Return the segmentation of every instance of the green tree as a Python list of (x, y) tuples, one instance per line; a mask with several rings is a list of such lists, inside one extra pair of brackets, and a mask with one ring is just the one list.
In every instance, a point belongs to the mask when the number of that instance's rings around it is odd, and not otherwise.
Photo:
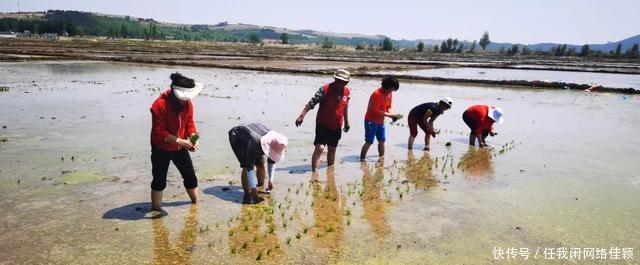
[[(449, 37), (446, 41), (446, 51), (444, 52), (451, 52), (455, 50), (454, 40), (450, 38)], [(457, 44), (457, 39), (456, 42), (455, 44)]]
[(635, 43), (630, 49), (628, 53), (629, 53), (629, 57), (632, 58), (636, 59), (640, 58), (640, 48), (639, 44)]
[(615, 53), (615, 57), (619, 57), (621, 56), (621, 52), (622, 48), (621, 49), (621, 45), (620, 43), (616, 46)]
[(393, 50), (393, 44), (390, 38), (386, 37), (383, 41), (382, 45), (382, 49), (385, 51), (389, 51)]
[(249, 39), (250, 43), (260, 43), (261, 41), (261, 40), (256, 32), (252, 32), (249, 36)]
[(531, 51), (529, 47), (528, 46), (524, 46), (522, 49), (522, 55), (530, 55), (531, 53)]
[(477, 42), (478, 41), (474, 40), (471, 45), (469, 49), (470, 54), (471, 53), (475, 52), (475, 50), (477, 46)]
[(509, 51), (508, 54), (511, 55), (516, 55), (518, 53), (519, 47), (517, 44), (515, 45), (513, 45)]
[(580, 55), (583, 56), (589, 56), (591, 52), (590, 46), (588, 44), (584, 44), (581, 49)]
[(151, 23), (150, 26), (149, 32), (151, 39), (155, 40), (157, 38), (158, 34), (156, 25), (153, 23)]
[(322, 47), (322, 48), (329, 49), (334, 47), (334, 44), (331, 40), (330, 41), (328, 37), (325, 37), (324, 40)]
[(424, 43), (421, 41), (420, 41), (417, 46), (417, 51), (419, 52), (423, 52), (424, 48)]
[(441, 53), (445, 53), (449, 52), (449, 49), (446, 41), (443, 41), (440, 46), (440, 51)]
[(289, 44), (289, 35), (286, 33), (282, 33), (280, 36), (280, 38), (283, 44)]
[(120, 37), (125, 38), (127, 38), (129, 34), (126, 26), (124, 25), (125, 24), (121, 25), (120, 33)]
[(491, 43), (488, 31), (485, 31), (482, 36), (479, 42), (479, 43), (483, 50), (486, 50), (486, 47)]
[(563, 56), (567, 54), (567, 44), (561, 44), (563, 45), (558, 45), (555, 49), (553, 54), (556, 56)]
[(433, 48), (434, 53), (438, 53), (439, 51), (439, 46), (436, 44)]

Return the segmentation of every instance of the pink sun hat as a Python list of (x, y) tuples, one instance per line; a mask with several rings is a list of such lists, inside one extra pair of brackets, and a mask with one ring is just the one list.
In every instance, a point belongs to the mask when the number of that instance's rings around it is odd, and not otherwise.
[(268, 132), (268, 133), (261, 137), (261, 146), (264, 153), (267, 154), (268, 158), (275, 162), (280, 162), (284, 157), (285, 150), (288, 144), (288, 140), (286, 136), (285, 136), (272, 130)]

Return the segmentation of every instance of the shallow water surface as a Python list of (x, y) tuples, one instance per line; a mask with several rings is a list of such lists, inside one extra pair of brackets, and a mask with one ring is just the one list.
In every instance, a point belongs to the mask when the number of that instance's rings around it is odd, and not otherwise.
[[(454, 99), (453, 108), (437, 119), (435, 126), (443, 131), (432, 142), (431, 153), (423, 153), (420, 133), (415, 151), (406, 150), (408, 131), (405, 120), (388, 125), (387, 156), (380, 164), (374, 147), (369, 151), (369, 162), (359, 164), (355, 158), (363, 142), (363, 118), (369, 95), (380, 81), (353, 79), (350, 111), (352, 130), (342, 136), (335, 167), (324, 167), (316, 174), (308, 172), (312, 148), (315, 114), (313, 110), (299, 129), (292, 122), (312, 95), (329, 77), (280, 74), (233, 70), (84, 62), (41, 62), (37, 63), (5, 63), (0, 66), (0, 85), (10, 89), (0, 94), (3, 109), (0, 120), (0, 158), (0, 250), (0, 263), (15, 264), (170, 264), (248, 264), (252, 263), (323, 264), (481, 264), (508, 262), (494, 259), (494, 248), (528, 248), (532, 253), (538, 248), (638, 248), (640, 235), (640, 165), (638, 161), (640, 118), (640, 97), (611, 94), (404, 83), (394, 97), (394, 110), (407, 114), (414, 105), (448, 96)], [(164, 197), (164, 212), (159, 216), (148, 212), (150, 176), (149, 107), (158, 95), (168, 87), (169, 74), (177, 70), (206, 84), (202, 94), (194, 100), (196, 124), (201, 134), (200, 150), (192, 154), (203, 199), (195, 207), (188, 203), (179, 174), (171, 165)], [(227, 142), (227, 131), (236, 124), (259, 121), (290, 137), (287, 157), (277, 171), (276, 190), (260, 205), (242, 205), (238, 165)], [(477, 150), (466, 145), (467, 130), (460, 116), (467, 107), (478, 102), (503, 107), (506, 122), (496, 126), (499, 135), (488, 140), (493, 149)], [(637, 260), (578, 260), (578, 264), (635, 264)], [(564, 263), (532, 256), (526, 263)]]
[(561, 82), (583, 84), (598, 84), (606, 87), (623, 88), (631, 88), (640, 89), (640, 75), (636, 74), (620, 74), (564, 71), (532, 70), (508, 69), (481, 68), (467, 67), (461, 67), (459, 68), (438, 68), (417, 70), (395, 71), (382, 71), (377, 73), (404, 75), (411, 75), (431, 77), (456, 78), (469, 79), (492, 80), (517, 80), (536, 81)]

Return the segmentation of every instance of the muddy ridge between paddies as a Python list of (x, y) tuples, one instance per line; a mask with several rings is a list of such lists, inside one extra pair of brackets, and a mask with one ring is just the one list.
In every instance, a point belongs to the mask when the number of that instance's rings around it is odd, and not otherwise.
[(6, 61), (71, 60), (96, 60), (151, 64), (208, 67), (288, 73), (317, 74), (322, 75), (330, 73), (339, 68), (349, 69), (355, 76), (373, 78), (381, 77), (380, 71), (399, 71), (398, 77), (407, 80), (442, 84), (446, 83), (503, 86), (534, 88), (584, 90), (596, 86), (593, 92), (612, 92), (632, 94), (639, 94), (640, 88), (625, 86), (611, 86), (594, 82), (569, 82), (565, 80), (520, 80), (515, 78), (490, 80), (479, 78), (462, 78), (401, 74), (406, 70), (421, 70), (437, 68), (468, 67), (525, 71), (562, 71), (570, 75), (573, 71), (601, 74), (640, 75), (640, 64), (633, 61), (592, 61), (579, 58), (565, 59), (552, 59), (536, 56), (517, 58), (493, 55), (470, 55), (460, 56), (435, 54), (421, 55), (414, 53), (393, 53), (362, 51), (354, 51), (350, 48), (344, 47), (340, 49), (322, 49), (309, 45), (261, 45), (196, 42), (85, 39), (70, 39), (61, 41), (23, 40), (0, 40), (0, 60)]

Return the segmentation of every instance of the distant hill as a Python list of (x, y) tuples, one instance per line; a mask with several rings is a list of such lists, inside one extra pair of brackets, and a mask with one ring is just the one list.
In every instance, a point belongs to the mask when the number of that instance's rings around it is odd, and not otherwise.
[[(640, 44), (640, 34), (629, 38), (614, 42), (610, 42), (605, 44), (589, 44), (591, 50), (606, 52), (613, 51), (615, 50), (618, 44), (621, 44), (621, 49), (623, 52), (631, 48), (635, 44)], [(527, 45), (531, 50), (548, 51), (557, 46), (562, 44), (554, 43), (540, 43), (536, 44), (531, 44)], [(491, 43), (488, 47), (488, 49), (493, 50), (498, 50), (504, 46), (506, 50), (511, 47), (515, 43)], [(581, 48), (583, 44), (567, 44), (567, 48), (575, 48), (578, 52)], [(523, 44), (519, 44), (523, 46)]]
[[(353, 33), (339, 33), (318, 31), (310, 29), (300, 30), (245, 24), (232, 24), (224, 22), (213, 25), (201, 25), (181, 24), (155, 21), (155, 19), (75, 11), (50, 10), (46, 12), (10, 13), (0, 13), (0, 31), (24, 32), (25, 30), (35, 33), (58, 33), (62, 35), (95, 36), (129, 38), (160, 39), (201, 40), (240, 42), (261, 41), (279, 41), (282, 33), (286, 33), (290, 43), (324, 44), (325, 40), (335, 44), (367, 47), (380, 45), (386, 37), (385, 35), (369, 35)], [(590, 44), (591, 50), (608, 52), (616, 49), (617, 45), (621, 44), (622, 51), (629, 49), (635, 44), (640, 42), (640, 34), (623, 40), (601, 44)], [(432, 39), (408, 40), (392, 40), (398, 48), (415, 48), (419, 42), (423, 42), (427, 48), (438, 45), (444, 40)], [(551, 43), (527, 44), (530, 50), (548, 51), (561, 44)], [(487, 49), (491, 50), (510, 49), (514, 43), (490, 43)], [(568, 49), (575, 48), (578, 52), (582, 45), (568, 44)], [(461, 41), (467, 47), (471, 46), (471, 41)]]

